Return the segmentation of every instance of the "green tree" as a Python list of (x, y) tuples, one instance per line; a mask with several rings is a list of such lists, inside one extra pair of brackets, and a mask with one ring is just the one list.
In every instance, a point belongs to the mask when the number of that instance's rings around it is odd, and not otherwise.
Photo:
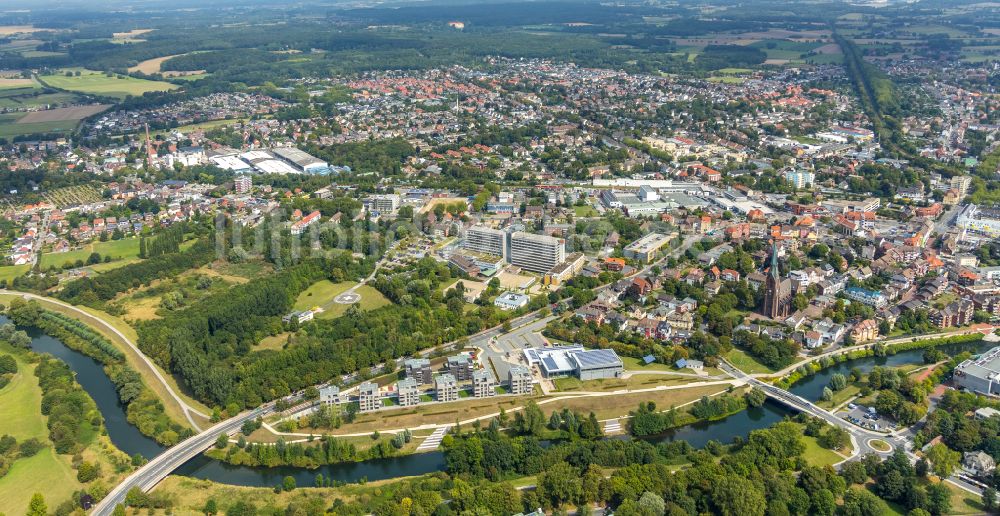
[(939, 443), (931, 447), (926, 454), (927, 458), (931, 463), (934, 473), (940, 477), (945, 478), (949, 477), (959, 464), (961, 459), (961, 453), (954, 451), (943, 444)]
[(664, 499), (660, 496), (652, 492), (646, 491), (640, 497), (638, 501), (638, 507), (649, 514), (658, 515), (664, 514), (666, 510), (666, 505)]
[(35, 493), (31, 498), (26, 516), (47, 516), (47, 507), (43, 495), (40, 493)]
[(297, 487), (294, 477), (290, 476), (286, 476), (283, 480), (282, 485), (283, 490), (287, 492), (293, 490)]
[(811, 513), (822, 516), (832, 516), (836, 511), (836, 500), (832, 492), (827, 489), (821, 489), (812, 495)]
[(541, 476), (539, 484), (545, 496), (549, 499), (553, 506), (559, 506), (565, 503), (580, 500), (582, 493), (582, 481), (579, 473), (575, 468), (564, 462), (559, 462), (548, 468)]
[(228, 436), (225, 434), (220, 434), (217, 438), (214, 446), (218, 449), (225, 449), (228, 445)]
[(986, 511), (990, 512), (997, 508), (997, 492), (993, 487), (988, 487), (982, 491), (982, 502), (984, 507)]
[(764, 516), (767, 503), (763, 491), (748, 479), (735, 476), (724, 476), (716, 482), (712, 492), (711, 501), (720, 515), (727, 516)]
[(214, 498), (209, 498), (206, 502), (202, 510), (203, 513), (208, 516), (212, 516), (218, 513), (217, 503)]

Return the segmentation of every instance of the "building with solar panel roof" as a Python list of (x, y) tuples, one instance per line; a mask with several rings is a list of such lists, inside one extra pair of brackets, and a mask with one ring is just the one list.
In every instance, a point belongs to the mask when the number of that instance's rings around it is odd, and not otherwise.
[(545, 377), (576, 376), (583, 380), (621, 377), (624, 371), (623, 363), (616, 353), (610, 349), (599, 349), (589, 350), (579, 345), (570, 345), (566, 346), (555, 346), (540, 348), (525, 348), (524, 353), (529, 365), (538, 367)]

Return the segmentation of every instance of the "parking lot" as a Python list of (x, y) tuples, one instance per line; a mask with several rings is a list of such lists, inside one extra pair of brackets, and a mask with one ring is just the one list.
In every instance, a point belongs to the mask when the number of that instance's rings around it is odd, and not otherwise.
[(871, 430), (888, 432), (894, 430), (896, 426), (894, 421), (889, 418), (870, 411), (868, 406), (849, 404), (846, 412), (842, 412), (838, 415), (854, 424)]

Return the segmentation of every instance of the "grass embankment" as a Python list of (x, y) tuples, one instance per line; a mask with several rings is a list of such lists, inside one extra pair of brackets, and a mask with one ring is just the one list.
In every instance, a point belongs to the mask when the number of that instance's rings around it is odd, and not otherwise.
[(761, 363), (744, 351), (735, 347), (724, 356), (733, 366), (748, 374), (767, 374), (774, 373), (775, 370)]
[[(46, 309), (69, 316), (86, 324), (106, 338), (123, 353), (127, 364), (141, 375), (145, 385), (154, 392), (163, 405), (166, 413), (171, 420), (187, 426), (187, 420), (181, 407), (174, 399), (156, 376), (153, 368), (157, 369), (172, 389), (176, 393), (189, 405), (206, 414), (211, 414), (211, 410), (184, 393), (175, 378), (161, 369), (155, 363), (151, 366), (140, 357), (139, 353), (131, 348), (122, 337), (109, 329), (107, 325), (119, 331), (133, 342), (137, 342), (138, 337), (135, 330), (121, 319), (100, 310), (85, 306), (77, 306), (85, 315), (48, 299), (35, 299)], [(0, 294), (0, 302), (9, 306), (12, 300), (20, 297), (10, 294)], [(198, 424), (203, 426), (209, 421), (192, 414)]]

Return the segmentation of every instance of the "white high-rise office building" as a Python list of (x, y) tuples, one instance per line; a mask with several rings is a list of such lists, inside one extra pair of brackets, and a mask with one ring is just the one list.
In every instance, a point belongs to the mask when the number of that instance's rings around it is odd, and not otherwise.
[(507, 234), (504, 231), (480, 226), (473, 226), (467, 229), (463, 244), (463, 248), (467, 250), (482, 253), (489, 254), (502, 257), (506, 257), (506, 247), (505, 243)]
[(565, 246), (563, 240), (554, 237), (523, 232), (516, 232), (511, 235), (510, 255), (509, 259), (510, 263), (523, 269), (541, 274), (547, 272), (557, 265), (565, 261)]

